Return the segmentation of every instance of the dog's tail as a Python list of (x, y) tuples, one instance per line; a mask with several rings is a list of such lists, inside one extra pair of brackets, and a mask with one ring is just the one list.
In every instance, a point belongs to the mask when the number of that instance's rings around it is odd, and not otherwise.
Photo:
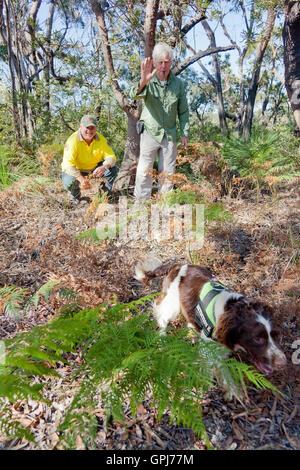
[(170, 270), (170, 269), (174, 267), (175, 263), (166, 263), (164, 264), (155, 258), (149, 258), (137, 264), (135, 271), (135, 279), (146, 284), (151, 280), (155, 278), (165, 276)]

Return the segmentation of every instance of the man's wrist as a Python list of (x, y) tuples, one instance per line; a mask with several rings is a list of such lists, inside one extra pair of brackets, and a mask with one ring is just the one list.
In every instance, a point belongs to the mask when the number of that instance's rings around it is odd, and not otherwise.
[(140, 81), (138, 87), (138, 93), (139, 93), (144, 89), (147, 84), (147, 83), (141, 80)]

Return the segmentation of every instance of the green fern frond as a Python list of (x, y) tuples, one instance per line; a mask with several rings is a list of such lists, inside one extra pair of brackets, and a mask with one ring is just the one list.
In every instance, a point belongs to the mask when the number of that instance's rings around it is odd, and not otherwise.
[(17, 368), (22, 369), (23, 372), (27, 372), (32, 374), (33, 375), (45, 376), (46, 375), (52, 375), (59, 376), (59, 374), (52, 369), (51, 369), (43, 364), (33, 360), (28, 360), (20, 356), (10, 357), (9, 354), (6, 360), (6, 365), (9, 367)]
[(32, 384), (32, 380), (21, 380), (22, 376), (15, 374), (10, 370), (9, 373), (0, 375), (1, 379), (0, 384), (0, 397), (4, 397), (8, 398), (12, 402), (18, 399), (26, 399), (30, 397), (37, 400), (42, 400), (43, 398), (41, 391), (44, 385), (38, 384)]
[(85, 240), (93, 243), (97, 243), (99, 242), (99, 238), (97, 233), (97, 229), (93, 228), (91, 229), (89, 229), (75, 236), (75, 240)]
[(20, 315), (20, 311), (22, 303), (24, 302), (28, 293), (28, 289), (24, 289), (16, 286), (7, 286), (0, 289), (0, 298), (3, 302), (5, 306), (4, 307), (4, 311), (11, 316), (16, 317)]
[(61, 299), (72, 300), (78, 300), (78, 295), (74, 290), (69, 288), (65, 286), (62, 286), (59, 290), (58, 292), (59, 296)]
[(24, 308), (25, 313), (32, 304), (33, 304), (34, 308), (37, 309), (40, 299), (43, 298), (47, 303), (48, 301), (50, 296), (53, 292), (56, 287), (61, 283), (57, 282), (59, 281), (51, 280), (42, 285), (38, 290), (26, 303), (26, 304)]
[[(181, 329), (161, 337), (150, 314), (151, 302), (154, 296), (148, 296), (142, 299), (125, 304), (103, 304), (94, 309), (82, 311), (68, 318), (58, 317), (43, 326), (37, 327), (10, 340), (5, 342), (6, 350), (5, 364), (0, 366), (0, 396), (8, 398), (12, 402), (19, 397), (24, 398), (31, 396), (42, 399), (43, 385), (32, 385), (32, 377), (48, 375), (59, 376), (56, 363), (61, 362), (66, 363), (66, 354), (80, 352), (82, 364), (74, 368), (73, 381), (80, 377), (80, 386), (74, 396), (72, 403), (66, 412), (60, 429), (64, 440), (70, 448), (74, 448), (78, 433), (91, 449), (97, 432), (97, 421), (93, 411), (100, 400), (107, 416), (112, 416), (117, 422), (125, 422), (123, 403), (128, 402), (134, 415), (139, 405), (150, 395), (159, 420), (166, 413), (170, 413), (170, 418), (191, 428), (200, 436), (207, 439), (201, 412), (201, 402), (205, 394), (213, 387), (217, 386), (217, 379), (225, 381), (229, 388), (233, 386), (239, 390), (245, 389), (247, 380), (259, 388), (277, 389), (251, 367), (223, 357), (226, 348), (213, 342), (206, 342), (200, 339), (193, 345), (188, 338), (188, 329)], [(0, 416), (0, 428), (5, 427)]]

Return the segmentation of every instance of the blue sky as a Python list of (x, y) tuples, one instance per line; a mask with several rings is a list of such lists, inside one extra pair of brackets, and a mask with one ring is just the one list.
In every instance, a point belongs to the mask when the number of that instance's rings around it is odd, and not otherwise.
[[(197, 51), (204, 50), (209, 46), (209, 42), (201, 24), (199, 24), (187, 35), (190, 45)], [(233, 39), (239, 42), (242, 28), (241, 20), (241, 16), (233, 13), (230, 13), (226, 18), (225, 22)], [(219, 24), (215, 31), (217, 46), (229, 45), (229, 41), (224, 35), (221, 27)], [(79, 28), (72, 28), (69, 32), (68, 36), (74, 39), (79, 36), (81, 40), (88, 36), (85, 32)], [(48, 13), (49, 5), (42, 2), (41, 8), (39, 14), (40, 22), (46, 19)], [(236, 68), (236, 64), (238, 55), (236, 51), (231, 51), (229, 52), (232, 57), (232, 64), (234, 71)], [(58, 28), (59, 22), (57, 14), (55, 17), (55, 24)], [(203, 63), (206, 64), (211, 59), (207, 58), (203, 58)], [(201, 70), (196, 63), (194, 67), (197, 72)], [(216, 27), (218, 22), (214, 22)], [(208, 22), (212, 25), (214, 23)], [(86, 41), (88, 43), (88, 37)]]

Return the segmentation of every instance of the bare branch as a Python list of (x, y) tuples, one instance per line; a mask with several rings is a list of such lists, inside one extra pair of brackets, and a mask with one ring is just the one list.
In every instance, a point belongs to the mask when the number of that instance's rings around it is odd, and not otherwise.
[(218, 47), (208, 48), (207, 50), (203, 51), (199, 51), (194, 55), (188, 58), (175, 66), (172, 70), (172, 71), (176, 76), (188, 67), (200, 59), (206, 56), (220, 52), (229, 51), (227, 50), (232, 50), (236, 47), (232, 46), (226, 46), (222, 47)]
[[(217, 84), (214, 78), (208, 70), (202, 63), (200, 59), (197, 62), (197, 63), (205, 74), (210, 82), (214, 85), (212, 86), (216, 86)], [(194, 49), (191, 46), (184, 42), (185, 45), (187, 49), (188, 49), (195, 55), (196, 53)]]
[(244, 2), (241, 0), (239, 3), (244, 17), (246, 28), (248, 32), (250, 28), (249, 27), (247, 16), (246, 10), (245, 7)]
[(182, 37), (188, 33), (194, 26), (205, 19), (206, 19), (206, 16), (202, 13), (195, 17), (184, 26), (181, 30), (181, 35)]
[(237, 43), (234, 41), (228, 32), (227, 28), (224, 23), (224, 15), (221, 15), (220, 18), (220, 23), (222, 27), (225, 36), (226, 36), (230, 42), (239, 52), (241, 55), (241, 50)]
[(97, 0), (89, 0), (91, 6), (96, 18), (98, 26), (101, 39), (103, 56), (105, 65), (111, 80), (111, 84), (114, 91), (115, 97), (121, 107), (125, 112), (130, 114), (134, 113), (133, 107), (129, 100), (124, 95), (119, 85), (114, 68), (114, 67), (111, 49), (108, 33), (105, 21), (104, 12), (100, 4)]
[(284, 79), (279, 73), (275, 66), (276, 60), (278, 57), (278, 47), (275, 47), (272, 37), (271, 36), (270, 42), (271, 50), (272, 48), (273, 62), (274, 66), (273, 67), (273, 72), (274, 74), (277, 78), (283, 85), (285, 84), (285, 80)]

